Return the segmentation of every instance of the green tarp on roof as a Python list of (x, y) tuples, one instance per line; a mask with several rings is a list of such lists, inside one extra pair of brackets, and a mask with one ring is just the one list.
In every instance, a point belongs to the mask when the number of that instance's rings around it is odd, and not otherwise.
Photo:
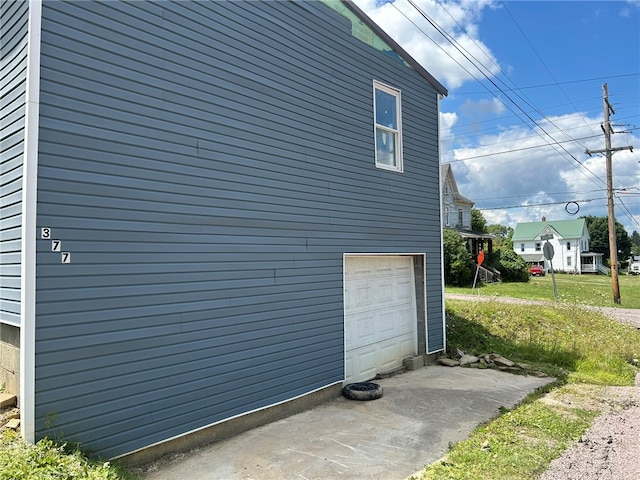
[(579, 219), (537, 222), (518, 223), (515, 228), (512, 240), (515, 241), (532, 240), (538, 238), (540, 234), (545, 233), (545, 228), (548, 226), (563, 238), (581, 238), (586, 221), (583, 217)]

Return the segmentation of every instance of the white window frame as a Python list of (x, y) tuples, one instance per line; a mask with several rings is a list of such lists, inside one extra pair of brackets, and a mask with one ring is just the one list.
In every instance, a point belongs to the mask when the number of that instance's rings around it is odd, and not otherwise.
[[(374, 144), (375, 164), (377, 168), (403, 173), (402, 126), (401, 91), (390, 86), (374, 80), (373, 83), (373, 106), (374, 128)], [(376, 115), (376, 90), (380, 90), (395, 97), (396, 101), (397, 125), (397, 129), (393, 129), (389, 127), (377, 124)], [(389, 165), (378, 160), (377, 135), (378, 130), (393, 134), (395, 138), (395, 165)]]

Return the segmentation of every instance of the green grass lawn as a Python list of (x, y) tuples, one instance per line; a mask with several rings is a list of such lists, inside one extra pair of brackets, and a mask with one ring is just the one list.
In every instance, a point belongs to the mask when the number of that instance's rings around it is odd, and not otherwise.
[[(575, 278), (563, 275), (561, 279), (567, 281), (567, 288), (577, 300), (539, 306), (515, 305), (498, 301), (482, 302), (447, 300), (447, 334), (448, 350), (453, 351), (457, 348), (471, 354), (499, 353), (514, 361), (529, 364), (532, 370), (541, 371), (559, 379), (557, 383), (530, 396), (518, 407), (477, 428), (470, 438), (453, 446), (444, 459), (429, 466), (419, 478), (424, 480), (534, 480), (547, 469), (549, 464), (582, 435), (604, 408), (613, 408), (605, 392), (606, 385), (632, 386), (639, 369), (632, 364), (640, 357), (640, 331), (634, 327), (620, 324), (592, 310), (581, 308), (580, 304), (610, 305), (601, 299), (598, 304), (588, 297), (606, 289), (605, 277), (581, 277), (582, 283), (576, 284)], [(543, 292), (551, 286), (550, 278), (541, 278), (526, 284), (505, 284), (493, 286), (490, 294), (539, 299), (545, 299)], [(638, 290), (638, 279), (628, 278), (620, 281), (628, 291)], [(482, 295), (489, 291), (483, 287)]]
[[(621, 304), (617, 305), (613, 301), (612, 278), (601, 275), (585, 275), (555, 274), (559, 301), (574, 304), (640, 309), (640, 276), (626, 275), (619, 275), (619, 281)], [(481, 285), (473, 292), (486, 296), (503, 296), (530, 299), (554, 301), (552, 276), (548, 274), (543, 277), (532, 277), (528, 283), (500, 283)], [(445, 292), (450, 293), (471, 293), (471, 288), (446, 287)]]

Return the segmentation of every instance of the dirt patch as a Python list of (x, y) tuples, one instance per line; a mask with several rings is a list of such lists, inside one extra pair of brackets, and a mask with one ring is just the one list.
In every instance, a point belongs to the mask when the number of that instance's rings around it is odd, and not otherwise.
[(638, 405), (639, 398), (637, 392), (638, 387), (608, 387), (579, 384), (572, 384), (553, 391), (547, 394), (541, 401), (547, 404), (600, 412), (604, 415), (620, 411)]
[(573, 385), (565, 387), (549, 394), (544, 401), (585, 409), (602, 411), (601, 415), (574, 446), (569, 449), (560, 457), (552, 462), (549, 469), (538, 480), (552, 480), (561, 478), (568, 480), (596, 479), (603, 480), (637, 480), (640, 476), (640, 465), (637, 461), (637, 453), (640, 449), (640, 375), (637, 375), (635, 387), (600, 387)]

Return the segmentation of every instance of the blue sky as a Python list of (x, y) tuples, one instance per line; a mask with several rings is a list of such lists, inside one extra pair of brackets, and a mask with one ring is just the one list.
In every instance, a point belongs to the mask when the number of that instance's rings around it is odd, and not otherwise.
[[(602, 84), (608, 85), (609, 100), (615, 111), (611, 118), (614, 131), (621, 132), (612, 136), (612, 147), (634, 146), (634, 152), (624, 150), (613, 154), (613, 165), (616, 219), (631, 233), (640, 228), (640, 1), (563, 1), (423, 0), (354, 0), (358, 5), (449, 90), (449, 96), (441, 101), (441, 160), (451, 163), (460, 192), (475, 202), (489, 223), (513, 226), (518, 222), (577, 218), (583, 215), (607, 216), (605, 158), (601, 155), (588, 156), (585, 151), (605, 148), (601, 124), (603, 120)], [(577, 202), (579, 212), (572, 216), (566, 210), (567, 202)], [(567, 210), (572, 213), (577, 207), (572, 203)], [(442, 31), (437, 31), (425, 16)], [(462, 54), (452, 43), (463, 49)]]

